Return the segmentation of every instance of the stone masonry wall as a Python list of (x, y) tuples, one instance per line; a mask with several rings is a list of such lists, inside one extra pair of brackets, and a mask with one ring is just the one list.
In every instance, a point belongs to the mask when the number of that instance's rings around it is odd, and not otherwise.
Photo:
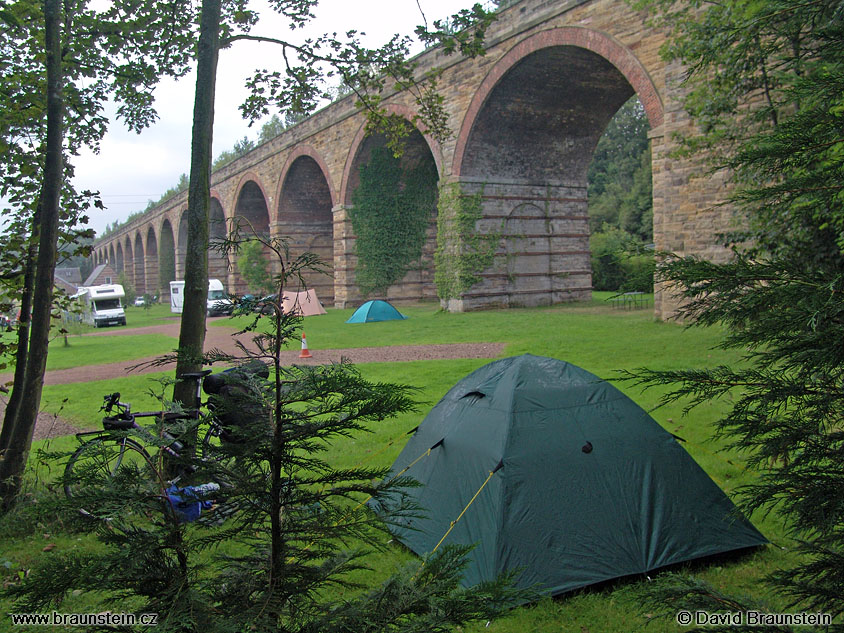
[[(577, 85), (583, 98), (595, 99), (594, 103), (577, 103), (578, 116), (615, 108), (617, 99), (636, 91), (650, 119), (654, 193), (654, 237), (657, 249), (721, 259), (726, 256), (715, 236), (730, 224), (730, 210), (716, 205), (724, 195), (724, 175), (708, 176), (691, 161), (673, 158), (674, 134), (694, 131), (680, 104), (684, 89), (677, 83), (683, 70), (662, 61), (658, 53), (665, 35), (649, 26), (648, 15), (633, 10), (622, 0), (523, 0), (503, 11), (489, 32), (487, 55), (471, 60), (445, 56), (437, 49), (417, 57), (421, 71), (436, 67), (444, 69), (439, 83), (453, 136), (441, 143), (425, 138), (444, 181), (458, 180), (470, 191), (484, 190), (483, 216), (476, 230), (502, 233), (493, 265), (481, 274), (482, 281), (448, 305), (459, 310), (497, 305), (539, 305), (589, 297), (590, 281), (585, 183), (579, 174), (585, 172), (591, 135), (576, 142), (584, 158), (570, 161), (565, 173), (553, 174), (553, 165), (564, 153), (567, 138), (555, 138), (538, 152), (537, 161), (545, 161), (541, 170), (526, 166), (520, 178), (506, 173), (506, 155), (487, 173), (481, 173), (481, 164), (472, 155), (482, 130), (477, 124), (492, 105), (505, 112), (509, 104), (524, 111), (524, 119), (566, 117), (566, 111), (555, 112), (552, 106), (565, 85)], [(351, 197), (349, 182), (358, 149), (365, 140), (364, 121), (350, 97), (333, 104), (213, 174), (212, 191), (228, 219), (234, 214), (239, 194), (248, 182), (257, 184), (265, 199), (271, 233), (284, 235), (287, 228), (278, 211), (284, 181), (297, 156), (310, 156), (319, 166), (332, 204), (334, 303), (341, 307), (358, 301), (352, 281), (355, 266), (354, 239), (346, 209)], [(179, 194), (95, 244), (96, 259), (101, 262), (119, 241), (140, 239), (147, 254), (153, 236), (160, 250), (162, 225), (168, 221), (178, 246), (180, 221), (187, 204), (186, 194)], [(433, 291), (433, 258), (425, 258), (427, 268), (389, 291), (391, 297), (406, 299), (430, 297)], [(558, 86), (536, 94), (541, 104), (517, 93), (518, 81), (506, 94), (499, 89), (515, 71), (525, 73), (532, 86)], [(408, 93), (385, 94), (385, 102), (397, 112), (413, 115), (415, 103)], [(668, 318), (676, 303), (664, 289), (657, 289), (655, 316)], [(556, 130), (577, 135), (584, 123), (555, 121)], [(157, 274), (151, 257), (143, 257), (148, 288)], [(572, 58), (577, 60), (577, 71), (563, 81), (558, 75)], [(589, 58), (605, 69), (600, 77), (591, 76)], [(604, 114), (589, 122), (593, 136)], [(520, 165), (530, 153), (521, 152)], [(472, 165), (476, 173), (462, 173)], [(491, 138), (484, 147), (495, 147)]]

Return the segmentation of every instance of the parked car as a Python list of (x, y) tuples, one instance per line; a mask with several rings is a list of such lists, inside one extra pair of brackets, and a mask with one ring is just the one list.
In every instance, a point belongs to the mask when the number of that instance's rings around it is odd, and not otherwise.
[(237, 303), (239, 310), (244, 311), (257, 310), (256, 306), (257, 298), (252, 294), (247, 293), (239, 297)]
[(134, 302), (134, 306), (137, 307), (141, 307), (145, 306), (145, 301), (144, 297), (140, 296), (135, 298)]
[(262, 314), (269, 315), (274, 312), (274, 306), (277, 300), (277, 293), (265, 296), (258, 300), (256, 310)]

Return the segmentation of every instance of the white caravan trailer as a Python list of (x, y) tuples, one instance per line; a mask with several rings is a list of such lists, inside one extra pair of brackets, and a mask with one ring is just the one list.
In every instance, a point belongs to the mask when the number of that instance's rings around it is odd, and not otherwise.
[(126, 325), (126, 318), (122, 303), (125, 293), (123, 287), (118, 284), (106, 284), (98, 286), (81, 287), (75, 296), (83, 307), (82, 320), (96, 327), (102, 327), (110, 325)]
[[(225, 292), (222, 282), (217, 279), (209, 279), (209, 289), (206, 302), (206, 308), (208, 316), (213, 316), (223, 314), (228, 314), (231, 310), (232, 305)], [(184, 281), (170, 281), (171, 312), (180, 314), (183, 310), (184, 300)]]

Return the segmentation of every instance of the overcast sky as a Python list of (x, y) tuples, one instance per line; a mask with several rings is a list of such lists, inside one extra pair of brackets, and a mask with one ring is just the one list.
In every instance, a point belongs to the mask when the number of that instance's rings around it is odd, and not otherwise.
[[(191, 73), (177, 82), (167, 80), (157, 88), (156, 108), (160, 117), (156, 124), (139, 135), (126, 131), (119, 122), (114, 122), (97, 155), (88, 153), (76, 158), (76, 176), (74, 182), (78, 190), (88, 189), (100, 191), (106, 211), (93, 210), (90, 225), (99, 234), (114, 221), (122, 221), (132, 213), (144, 209), (150, 199), (156, 200), (168, 189), (177, 184), (180, 174), (189, 172), (189, 149), (195, 75)], [(473, 4), (473, 0), (334, 0), (322, 0), (315, 12), (317, 18), (307, 29), (296, 31), (296, 37), (317, 36), (326, 32), (345, 32), (353, 28), (366, 33), (366, 44), (373, 47), (384, 43), (395, 33), (412, 35), (413, 29), (423, 21), (421, 8), (429, 24)], [(260, 122), (248, 128), (238, 109), (245, 96), (244, 80), (257, 66), (268, 67), (279, 49), (269, 44), (238, 42), (231, 48), (222, 51), (219, 61), (215, 112), (214, 157), (233, 147), (234, 143), (245, 136), (255, 140), (260, 130)], [(285, 23), (267, 19), (253, 29), (253, 34), (285, 37), (291, 34)]]

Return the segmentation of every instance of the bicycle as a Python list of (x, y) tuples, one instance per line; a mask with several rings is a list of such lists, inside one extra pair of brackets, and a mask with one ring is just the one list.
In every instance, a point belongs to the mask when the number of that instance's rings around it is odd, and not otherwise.
[[(204, 496), (219, 489), (219, 483), (205, 484), (199, 487), (176, 488), (177, 484), (197, 470), (191, 462), (183, 458), (184, 444), (165, 430), (161, 430), (160, 437), (149, 428), (138, 423), (139, 418), (151, 418), (166, 422), (199, 421), (202, 417), (202, 406), (208, 408), (212, 415), (205, 416), (208, 425), (200, 444), (200, 460), (219, 459), (219, 442), (234, 441), (231, 430), (232, 421), (223, 419), (216, 415), (210, 402), (202, 402), (202, 389), (209, 395), (224, 395), (226, 385), (230, 382), (225, 375), (233, 369), (213, 375), (211, 370), (182, 374), (180, 380), (194, 380), (196, 384), (194, 406), (183, 412), (154, 411), (132, 412), (130, 404), (121, 402), (119, 392), (106, 395), (101, 410), (105, 412), (102, 430), (77, 433), (76, 437), (82, 443), (70, 457), (64, 471), (64, 492), (69, 500), (81, 494), (87, 482), (94, 481), (100, 483), (113, 481), (123, 472), (133, 479), (139, 472), (157, 480), (163, 497), (168, 497), (172, 507), (181, 496), (187, 495), (189, 503), (202, 502)], [(156, 465), (157, 461), (146, 448), (156, 444), (175, 470), (171, 479), (163, 480)], [(233, 370), (260, 375), (266, 379), (266, 368), (262, 363), (260, 369), (246, 365)], [(91, 517), (94, 513), (80, 508), (80, 512)]]

